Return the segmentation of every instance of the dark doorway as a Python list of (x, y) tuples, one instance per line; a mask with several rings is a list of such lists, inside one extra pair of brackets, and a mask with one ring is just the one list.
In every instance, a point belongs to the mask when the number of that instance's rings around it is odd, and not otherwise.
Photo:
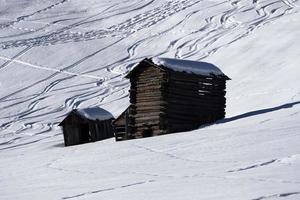
[(149, 137), (153, 136), (153, 131), (151, 126), (146, 124), (143, 126), (143, 137)]

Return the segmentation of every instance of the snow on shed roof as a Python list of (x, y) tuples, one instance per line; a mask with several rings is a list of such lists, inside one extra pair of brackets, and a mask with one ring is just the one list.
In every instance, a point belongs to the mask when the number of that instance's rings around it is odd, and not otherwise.
[(137, 68), (139, 68), (145, 65), (139, 65), (143, 62), (144, 62), (151, 64), (152, 62), (152, 65), (161, 69), (168, 69), (174, 71), (205, 76), (216, 76), (226, 80), (230, 80), (230, 78), (225, 75), (219, 68), (214, 65), (210, 63), (197, 61), (185, 60), (169, 58), (155, 57), (150, 59), (146, 58), (140, 62), (135, 64), (132, 68), (131, 71), (124, 77), (128, 78), (134, 74), (136, 72)]
[(219, 68), (212, 64), (204, 62), (187, 60), (174, 59), (170, 58), (163, 58), (155, 57), (153, 58), (152, 59), (153, 63), (159, 66), (161, 65), (174, 71), (183, 72), (200, 75), (208, 76), (210, 75), (225, 76), (225, 75)]
[(109, 119), (114, 118), (112, 114), (109, 112), (99, 107), (89, 107), (91, 108), (78, 109), (76, 110), (78, 114), (82, 115), (81, 116), (91, 120), (105, 120)]

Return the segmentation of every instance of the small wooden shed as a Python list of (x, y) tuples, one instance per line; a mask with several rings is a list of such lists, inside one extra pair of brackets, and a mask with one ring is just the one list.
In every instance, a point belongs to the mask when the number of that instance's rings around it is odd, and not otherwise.
[(114, 137), (113, 127), (112, 126), (112, 122), (114, 118), (111, 113), (105, 110), (98, 107), (90, 107), (92, 108), (79, 109), (75, 109), (70, 112), (67, 116), (58, 126), (62, 126), (65, 146), (75, 145), (84, 143), (97, 141), (109, 138)]
[(139, 138), (178, 132), (192, 130), (197, 128), (201, 125), (214, 122), (225, 117), (226, 100), (225, 95), (226, 81), (230, 79), (218, 68), (210, 63), (164, 58), (153, 58), (143, 60), (130, 71), (126, 77), (130, 79), (131, 86), (129, 91), (130, 93), (130, 105), (128, 109), (126, 117), (121, 116), (122, 120), (126, 120), (127, 132), (123, 138), (118, 136), (117, 140)]

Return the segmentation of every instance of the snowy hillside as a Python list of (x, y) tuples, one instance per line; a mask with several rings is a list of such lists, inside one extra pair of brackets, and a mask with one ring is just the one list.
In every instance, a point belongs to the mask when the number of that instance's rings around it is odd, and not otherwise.
[[(300, 0), (226, 0), (136, 0), (128, 1), (106, 0), (99, 1), (93, 0), (0, 0), (0, 187), (1, 199), (181, 199), (218, 199), (239, 200), (300, 199), (300, 50)], [(227, 98), (226, 119), (195, 131), (115, 143), (114, 139), (64, 148), (62, 133), (57, 125), (71, 109), (99, 106), (108, 110), (116, 116), (127, 107), (129, 82), (123, 76), (142, 58), (155, 56), (170, 57), (211, 62), (232, 79), (227, 86)]]

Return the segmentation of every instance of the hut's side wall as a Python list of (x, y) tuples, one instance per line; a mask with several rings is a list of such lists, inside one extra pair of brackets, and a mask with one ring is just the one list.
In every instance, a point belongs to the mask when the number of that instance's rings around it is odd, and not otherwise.
[(209, 77), (193, 75), (184, 73), (174, 72), (169, 72), (168, 90), (166, 92), (166, 100), (168, 103), (167, 115), (168, 121), (168, 130), (170, 133), (175, 132), (185, 131), (194, 129), (205, 123), (210, 123), (220, 119), (224, 118), (225, 114), (225, 80), (215, 77)]
[(131, 105), (129, 111), (129, 138), (138, 138), (150, 136), (163, 134), (165, 129), (164, 120), (166, 108), (166, 103), (162, 94), (162, 92), (165, 88), (166, 78), (166, 73), (160, 69), (152, 66), (140, 63), (146, 65), (139, 67), (139, 71), (130, 77), (131, 86), (130, 91), (130, 101)]
[(108, 120), (100, 121), (98, 120), (94, 121), (90, 121), (89, 124), (89, 129), (90, 133), (91, 141), (97, 141), (113, 137), (114, 136), (112, 124), (112, 120), (110, 119)]
[(83, 143), (86, 141), (81, 141), (85, 139), (82, 135), (82, 122), (83, 120), (77, 116), (77, 115), (72, 112), (64, 121), (63, 126), (62, 124), (63, 129), (63, 133), (64, 137), (65, 146), (69, 146)]

